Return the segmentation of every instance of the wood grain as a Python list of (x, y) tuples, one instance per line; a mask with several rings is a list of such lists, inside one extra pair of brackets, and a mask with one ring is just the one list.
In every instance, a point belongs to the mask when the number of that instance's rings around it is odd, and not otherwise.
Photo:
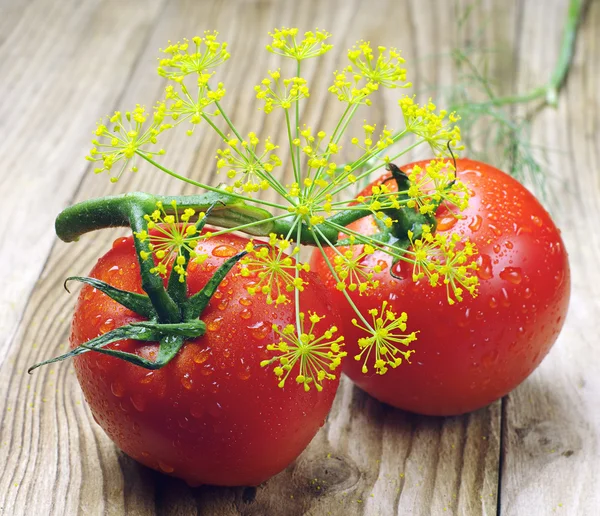
[[(600, 384), (597, 373), (600, 362), (600, 351), (597, 346), (600, 315), (600, 276), (597, 265), (600, 242), (598, 227), (600, 219), (600, 157), (598, 132), (600, 120), (598, 61), (600, 48), (600, 2), (589, 2), (577, 46), (574, 64), (557, 109), (546, 109), (533, 120), (533, 141), (550, 151), (546, 154), (554, 177), (552, 185), (559, 198), (559, 205), (554, 214), (570, 256), (572, 280), (571, 304), (565, 327), (552, 351), (539, 368), (522, 386), (508, 396), (504, 406), (501, 492), (500, 499), (501, 513), (508, 515), (535, 514), (595, 514), (600, 506)], [(523, 3), (522, 20), (544, 19), (544, 23), (525, 24), (520, 44), (521, 51), (517, 86), (522, 92), (542, 82), (552, 67), (558, 47), (558, 40), (547, 40), (547, 32), (559, 34), (564, 18), (561, 14), (565, 2), (535, 3)]]
[[(594, 346), (600, 317), (600, 277), (594, 263), (600, 249), (600, 179), (598, 79), (600, 4), (592, 1), (583, 26), (574, 66), (558, 109), (540, 112), (534, 123), (535, 136), (542, 145), (558, 150), (548, 154), (559, 179), (552, 187), (563, 194), (565, 207), (556, 215), (571, 256), (573, 279), (572, 306), (566, 327), (551, 355), (534, 375), (504, 401), (460, 418), (428, 418), (407, 414), (376, 402), (344, 379), (328, 421), (306, 451), (289, 468), (258, 488), (189, 488), (183, 483), (142, 467), (117, 450), (91, 418), (69, 363), (43, 368), (28, 377), (26, 367), (65, 350), (76, 291), (69, 295), (62, 288), (63, 277), (87, 272), (120, 231), (103, 231), (68, 245), (53, 239), (53, 216), (67, 204), (95, 196), (140, 189), (168, 194), (188, 193), (194, 190), (146, 167), (111, 186), (105, 176), (95, 176), (83, 160), (94, 121), (113, 110), (130, 108), (136, 103), (152, 104), (165, 85), (153, 70), (158, 47), (206, 29), (218, 29), (235, 54), (222, 72), (229, 94), (223, 102), (240, 130), (276, 134), (284, 129), (281, 122), (258, 111), (252, 88), (275, 63), (269, 54), (249, 50), (264, 47), (267, 32), (276, 26), (323, 27), (334, 33), (336, 48), (321, 62), (307, 67), (314, 93), (304, 117), (309, 126), (330, 126), (340, 108), (333, 98), (315, 92), (323, 91), (346, 49), (360, 37), (402, 48), (416, 91), (447, 85), (455, 79), (448, 53), (484, 28), (486, 46), (502, 50), (490, 55), (490, 70), (500, 78), (499, 92), (508, 93), (541, 84), (553, 66), (567, 1), (554, 0), (543, 3), (477, 1), (467, 25), (459, 29), (457, 17), (471, 2), (440, 2), (436, 0), (296, 2), (277, 0), (68, 1), (32, 0), (18, 4), (0, 3), (0, 164), (5, 213), (24, 223), (1, 225), (0, 264), (6, 272), (4, 291), (0, 294), (0, 460), (0, 514), (265, 515), (403, 515), (596, 514), (599, 500), (600, 384), (597, 379), (600, 354)], [(216, 136), (202, 130), (192, 138), (174, 139), (167, 134), (165, 164), (200, 181), (213, 182)], [(377, 104), (372, 122), (398, 126), (394, 91)]]
[(4, 209), (23, 224), (1, 224), (0, 229), (0, 253), (5, 271), (3, 280), (4, 290), (0, 303), (0, 359), (5, 358), (10, 340), (16, 329), (27, 299), (43, 267), (54, 240), (53, 229), (53, 216), (68, 204), (87, 166), (82, 159), (88, 149), (90, 133), (100, 114), (113, 108), (129, 79), (139, 54), (145, 49), (145, 36), (154, 24), (161, 2), (130, 2), (126, 8), (116, 9), (118, 2), (49, 2), (33, 0), (16, 9), (6, 2), (1, 6), (0, 73), (3, 88), (0, 102), (2, 169), (0, 176), (0, 187), (6, 199)]

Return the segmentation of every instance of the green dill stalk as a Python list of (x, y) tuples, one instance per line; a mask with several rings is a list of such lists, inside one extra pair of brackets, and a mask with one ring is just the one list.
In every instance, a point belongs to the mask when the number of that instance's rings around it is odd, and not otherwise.
[[(450, 96), (450, 109), (457, 112), (462, 118), (461, 125), (463, 138), (473, 157), (505, 168), (520, 181), (532, 184), (538, 191), (541, 197), (552, 206), (556, 202), (547, 186), (548, 177), (538, 156), (543, 150), (532, 145), (529, 132), (531, 123), (544, 107), (556, 107), (558, 103), (559, 93), (567, 78), (573, 59), (578, 28), (584, 12), (584, 0), (571, 0), (569, 4), (557, 61), (546, 83), (527, 92), (504, 96), (497, 96), (493, 90), (489, 81), (469, 56), (471, 49), (453, 51), (454, 62), (459, 70), (466, 69), (462, 80)], [(526, 113), (522, 116), (516, 117), (509, 108), (517, 105), (526, 105)], [(461, 19), (458, 26), (462, 26), (472, 12), (471, 8)], [(478, 91), (486, 97), (483, 101), (472, 101)], [(474, 132), (479, 123), (486, 125), (488, 130)], [(503, 152), (503, 159), (490, 154), (499, 150)]]

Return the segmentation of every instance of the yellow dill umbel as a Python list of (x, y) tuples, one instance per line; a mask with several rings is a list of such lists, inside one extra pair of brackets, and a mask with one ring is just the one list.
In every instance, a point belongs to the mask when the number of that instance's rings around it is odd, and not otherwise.
[(298, 334), (296, 326), (290, 324), (281, 329), (277, 325), (273, 325), (273, 329), (280, 337), (280, 341), (267, 346), (268, 350), (275, 353), (275, 357), (261, 362), (261, 367), (267, 367), (275, 364), (273, 371), (278, 380), (279, 387), (283, 388), (290, 376), (308, 392), (313, 385), (320, 392), (323, 388), (322, 383), (326, 380), (336, 380), (336, 375), (332, 373), (339, 367), (343, 358), (347, 353), (341, 350), (344, 340), (343, 336), (334, 337), (338, 330), (337, 326), (332, 326), (323, 332), (317, 332), (316, 327), (325, 317), (309, 312), (308, 317), (311, 326), (305, 328), (305, 315), (303, 311), (299, 314), (301, 333)]

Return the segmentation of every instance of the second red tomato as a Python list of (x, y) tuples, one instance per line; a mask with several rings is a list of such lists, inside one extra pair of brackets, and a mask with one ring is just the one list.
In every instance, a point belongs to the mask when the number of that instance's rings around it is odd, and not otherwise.
[[(404, 263), (395, 270), (402, 279), (394, 279), (389, 273), (391, 258), (380, 252), (366, 257), (370, 264), (385, 263), (385, 269), (375, 277), (381, 282), (378, 288), (363, 294), (349, 293), (362, 314), (386, 301), (394, 312), (408, 312), (408, 331), (419, 331), (410, 361), (382, 375), (375, 374), (373, 367), (366, 375), (361, 372), (362, 363), (351, 359), (359, 351), (357, 342), (362, 332), (350, 323), (352, 312), (348, 306), (345, 328), (348, 356), (344, 363), (344, 371), (356, 384), (381, 401), (412, 412), (435, 415), (460, 414), (480, 408), (505, 395), (523, 381), (539, 364), (555, 341), (564, 323), (570, 294), (570, 278), (567, 254), (558, 230), (545, 210), (529, 191), (508, 175), (490, 166), (466, 159), (457, 160), (457, 175), (470, 189), (469, 207), (457, 218), (441, 206), (436, 215), (438, 232), (455, 232), (475, 243), (479, 253), (479, 285), (477, 298), (465, 293), (463, 301), (449, 306), (445, 286), (431, 287), (425, 278), (413, 283), (411, 265)], [(320, 253), (314, 252), (311, 266), (327, 283), (339, 307), (346, 302)], [(364, 234), (374, 234), (378, 229), (370, 216), (355, 223), (350, 227)], [(402, 168), (407, 173), (415, 163)], [(372, 185), (361, 194), (369, 195)], [(428, 162), (420, 162), (423, 169)]]

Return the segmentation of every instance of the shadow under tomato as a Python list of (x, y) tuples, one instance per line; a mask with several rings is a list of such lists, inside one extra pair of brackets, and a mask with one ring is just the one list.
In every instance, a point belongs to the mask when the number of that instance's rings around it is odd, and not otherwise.
[[(464, 460), (499, 472), (501, 460), (504, 469), (517, 465), (521, 469), (527, 465), (525, 475), (536, 475), (541, 467), (553, 460), (568, 460), (583, 449), (582, 434), (587, 426), (585, 419), (540, 375), (536, 374), (505, 398), (475, 412), (458, 416), (426, 416), (410, 413), (379, 402), (344, 378), (328, 422), (305, 452), (284, 471), (257, 487), (225, 487), (205, 486), (193, 488), (180, 480), (148, 469), (119, 452), (119, 460), (125, 482), (125, 498), (151, 505), (157, 514), (228, 514), (259, 515), (280, 514), (283, 507), (288, 516), (301, 516), (319, 508), (319, 498), (325, 497), (346, 506), (348, 500), (366, 499), (377, 481), (381, 481), (381, 462), (387, 461), (386, 471), (398, 473), (402, 478), (397, 489), (399, 498), (404, 486), (404, 472), (409, 476), (418, 472), (423, 479), (421, 488), (433, 494), (435, 473), (439, 463), (458, 467), (455, 480), (457, 493), (463, 480), (461, 470)], [(373, 457), (369, 461), (361, 463), (361, 456)]]

